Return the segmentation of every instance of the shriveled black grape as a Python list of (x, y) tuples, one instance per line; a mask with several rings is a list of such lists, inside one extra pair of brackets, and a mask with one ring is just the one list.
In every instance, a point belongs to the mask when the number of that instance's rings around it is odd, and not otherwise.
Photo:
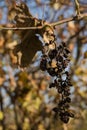
[[(53, 112), (54, 110), (56, 117), (58, 114), (62, 122), (67, 123), (69, 122), (69, 118), (72, 117), (74, 117), (74, 114), (70, 112), (68, 112), (70, 105), (71, 100), (70, 95), (70, 86), (72, 85), (71, 82), (71, 77), (69, 72), (67, 71), (66, 70), (67, 67), (69, 62), (70, 62), (69, 56), (70, 52), (68, 48), (67, 49), (67, 44), (64, 42), (60, 43), (57, 47), (57, 44), (55, 40), (55, 36), (54, 33), (50, 33), (53, 31), (51, 30), (52, 31), (47, 31), (45, 30), (47, 33), (45, 33), (45, 38), (47, 38), (43, 48), (44, 48), (42, 53), (43, 53), (42, 59), (40, 65), (41, 70), (46, 71), (48, 72), (51, 77), (55, 78), (53, 82), (54, 83), (50, 83), (49, 88), (54, 88), (54, 86), (57, 90), (57, 91), (61, 96), (60, 95), (61, 99), (60, 98), (57, 106), (53, 108)], [(63, 80), (62, 76), (64, 75), (65, 73), (65, 80)], [(47, 49), (48, 47), (48, 51)], [(47, 37), (46, 35), (47, 34)], [(54, 61), (56, 62), (53, 62)]]

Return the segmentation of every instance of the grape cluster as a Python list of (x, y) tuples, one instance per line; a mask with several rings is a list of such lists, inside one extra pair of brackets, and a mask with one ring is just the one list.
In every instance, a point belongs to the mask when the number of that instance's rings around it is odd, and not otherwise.
[[(69, 117), (70, 117), (74, 118), (74, 114), (69, 110), (70, 105), (69, 104), (71, 103), (70, 92), (70, 86), (72, 86), (70, 73), (65, 69), (67, 68), (69, 61), (70, 63), (70, 52), (68, 48), (66, 43), (64, 42), (63, 42), (58, 45), (57, 44), (55, 41), (56, 41), (55, 34), (54, 36), (52, 32), (51, 32), (52, 34), (51, 35), (49, 31), (47, 34), (47, 37), (45, 35), (45, 39), (46, 38), (49, 38), (48, 42), (46, 42), (44, 46), (43, 47), (42, 56), (40, 64), (40, 67), (42, 71), (46, 71), (48, 72), (50, 76), (54, 77), (54, 81), (49, 86), (49, 88), (55, 87), (60, 95), (60, 99), (57, 106), (54, 108), (53, 109), (54, 113), (55, 111), (55, 115), (58, 115), (60, 117), (61, 121), (65, 122), (63, 123), (68, 123), (69, 119)], [(51, 37), (51, 38), (48, 37), (52, 36)], [(47, 39), (45, 40), (47, 41)]]
[[(70, 117), (74, 118), (74, 114), (69, 110), (70, 105), (69, 104), (71, 103), (70, 92), (70, 86), (72, 86), (71, 82), (69, 81), (71, 80), (70, 77), (71, 79), (69, 72), (67, 71), (65, 71), (60, 77), (55, 79), (53, 84), (52, 82), (50, 85), (50, 87), (54, 87), (55, 86), (59, 94), (61, 94), (61, 98), (58, 103), (57, 107), (53, 108), (53, 111), (56, 112), (57, 116), (58, 114), (60, 118), (64, 123), (68, 123), (69, 119), (69, 117)], [(63, 80), (62, 75), (65, 75), (66, 77), (66, 79), (64, 79)], [(54, 86), (51, 85), (54, 84)]]

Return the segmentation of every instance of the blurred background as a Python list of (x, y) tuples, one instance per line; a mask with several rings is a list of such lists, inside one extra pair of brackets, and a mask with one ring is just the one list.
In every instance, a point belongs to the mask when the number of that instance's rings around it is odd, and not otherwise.
[[(72, 79), (73, 87), (71, 87), (71, 100), (72, 98), (71, 108), (75, 113), (75, 119), (71, 119), (68, 124), (63, 124), (60, 120), (55, 118), (53, 113), (52, 108), (57, 105), (59, 98), (58, 92), (54, 88), (49, 89), (49, 83), (53, 80), (46, 72), (42, 72), (39, 67), (41, 56), (41, 51), (37, 52), (31, 64), (24, 70), (22, 70), (15, 65), (15, 58), (12, 51), (13, 47), (18, 44), (20, 40), (13, 30), (0, 30), (0, 130), (87, 130), (87, 18), (82, 19), (84, 20), (74, 21), (56, 26), (55, 32), (57, 39), (57, 43), (64, 41), (67, 43), (71, 51), (71, 61), (69, 65), (72, 72)], [(76, 15), (74, 0), (19, 0), (0, 0), (0, 25), (4, 24), (10, 26), (12, 22), (12, 17), (9, 11), (10, 8), (15, 5), (16, 2), (19, 3), (23, 1), (27, 4), (32, 15), (39, 19), (45, 20), (51, 23), (68, 18)], [(87, 0), (79, 0), (81, 13), (87, 13)]]

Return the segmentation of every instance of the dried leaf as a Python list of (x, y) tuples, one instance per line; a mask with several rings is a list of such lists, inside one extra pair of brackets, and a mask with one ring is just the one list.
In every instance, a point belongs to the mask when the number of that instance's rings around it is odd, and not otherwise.
[(14, 50), (14, 54), (18, 54), (16, 53), (20, 52), (20, 55), (18, 55), (18, 63), (21, 67), (25, 67), (29, 65), (35, 55), (38, 50), (41, 50), (42, 46), (40, 41), (39, 40), (37, 36), (33, 36), (33, 38), (32, 36), (29, 42), (29, 39), (26, 39), (25, 43), (22, 43), (16, 46)]
[[(37, 51), (42, 49), (42, 44), (38, 37), (36, 35), (38, 31), (39, 30), (16, 30), (16, 33), (20, 36), (21, 40), (21, 43), (15, 46), (14, 50), (13, 52), (16, 57), (17, 55), (18, 61), (17, 59), (18, 65), (20, 65), (21, 67), (25, 67), (29, 65), (35, 55)], [(17, 6), (13, 9), (16, 11), (16, 15), (14, 19), (14, 20), (16, 23), (16, 27), (32, 27), (36, 26), (35, 27), (40, 25), (41, 24), (41, 20), (39, 20), (33, 17), (30, 13), (27, 6), (23, 3), (19, 4), (21, 5), (15, 5)]]

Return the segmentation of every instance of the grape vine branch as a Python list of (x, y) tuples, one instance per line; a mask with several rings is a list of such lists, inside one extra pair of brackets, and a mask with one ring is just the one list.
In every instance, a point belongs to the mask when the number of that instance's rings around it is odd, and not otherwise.
[(81, 14), (80, 11), (80, 5), (78, 1), (79, 0), (75, 0), (75, 1), (76, 15), (69, 18), (65, 18), (65, 19), (52, 23), (46, 23), (42, 25), (44, 26), (32, 27), (14, 27), (14, 25), (11, 25), (11, 27), (9, 26), (8, 28), (8, 26), (4, 24), (5, 25), (1, 24), (3, 25), (0, 25), (0, 30), (18, 30), (16, 29), (21, 30), (29, 30), (42, 29), (46, 24), (50, 26), (54, 26), (53, 27), (69, 22), (72, 21), (76, 21), (81, 20), (87, 17), (87, 13)]

